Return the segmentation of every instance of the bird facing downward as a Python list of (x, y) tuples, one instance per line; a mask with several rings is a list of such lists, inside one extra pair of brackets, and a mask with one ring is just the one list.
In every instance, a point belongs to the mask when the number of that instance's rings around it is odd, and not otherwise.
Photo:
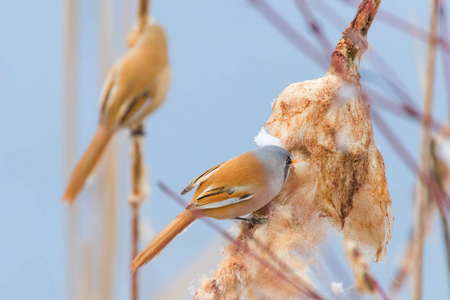
[(72, 203), (83, 186), (85, 181), (95, 167), (112, 135), (119, 129), (125, 127), (133, 129), (140, 125), (143, 119), (159, 107), (165, 99), (168, 90), (170, 79), (170, 71), (168, 59), (166, 36), (163, 28), (154, 22), (148, 21), (142, 27), (132, 31), (132, 37), (129, 42), (131, 49), (119, 59), (111, 69), (106, 79), (102, 90), (100, 112), (100, 123), (97, 131), (92, 141), (72, 174), (67, 188), (64, 195), (64, 199)]
[(248, 152), (223, 163), (215, 166), (203, 173), (193, 181), (182, 191), (182, 195), (197, 187), (192, 199), (185, 209), (174, 220), (152, 239), (131, 263), (131, 271), (134, 272), (143, 265), (147, 263), (160, 253), (173, 239), (200, 216), (212, 217), (218, 219), (232, 219), (249, 214), (261, 208), (270, 202), (281, 190), (287, 178), (291, 165), (297, 162), (287, 150), (277, 146), (264, 146), (252, 151)]

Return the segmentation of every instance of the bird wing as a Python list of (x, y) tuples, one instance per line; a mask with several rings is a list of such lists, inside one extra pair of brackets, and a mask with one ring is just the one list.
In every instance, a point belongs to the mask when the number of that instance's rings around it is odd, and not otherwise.
[(210, 187), (205, 189), (197, 198), (195, 202), (187, 207), (188, 210), (198, 210), (214, 208), (222, 207), (230, 205), (244, 201), (249, 200), (253, 198), (256, 192), (254, 187), (250, 186), (241, 186), (233, 187), (221, 186), (219, 187)]
[(149, 98), (145, 93), (141, 96), (137, 97), (130, 103), (124, 103), (123, 108), (122, 106), (123, 112), (121, 115), (120, 124), (124, 124), (140, 116), (143, 111), (148, 107), (152, 100), (152, 98)]
[(102, 90), (101, 99), (101, 119), (107, 119), (114, 123), (123, 126), (125, 122), (127, 126), (135, 121), (135, 119), (139, 120), (146, 116), (143, 114), (150, 105), (152, 98), (147, 95), (155, 84), (155, 81), (164, 69), (168, 67), (168, 62), (166, 48), (143, 42), (135, 45), (115, 63), (106, 79)]
[(100, 113), (101, 117), (104, 114), (109, 102), (109, 101), (113, 95), (112, 91), (115, 82), (114, 77), (115, 68), (113, 67), (109, 73), (103, 85), (101, 93), (100, 101)]
[(221, 163), (211, 168), (203, 173), (192, 181), (181, 193), (181, 195), (183, 195), (187, 193), (210, 177), (213, 173), (217, 171), (224, 163)]

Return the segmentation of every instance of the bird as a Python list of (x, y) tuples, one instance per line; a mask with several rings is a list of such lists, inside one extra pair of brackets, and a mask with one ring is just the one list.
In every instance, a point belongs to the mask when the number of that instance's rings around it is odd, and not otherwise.
[(281, 147), (272, 145), (266, 145), (238, 156), (215, 166), (206, 171), (192, 181), (181, 193), (183, 195), (197, 187), (195, 192), (190, 202), (186, 207), (174, 220), (152, 239), (140, 253), (135, 257), (130, 266), (132, 273), (157, 256), (173, 239), (199, 217), (211, 217), (217, 219), (234, 219), (252, 213), (268, 204), (281, 190), (288, 176), (291, 166), (297, 162), (289, 151)]
[(130, 48), (112, 67), (104, 83), (101, 93), (99, 123), (98, 128), (89, 146), (73, 171), (63, 197), (71, 205), (80, 191), (83, 187), (86, 180), (95, 168), (102, 155), (109, 141), (116, 131), (122, 128), (129, 128), (133, 130), (139, 127), (144, 119), (163, 103), (167, 95), (171, 77), (168, 56), (167, 38), (164, 29), (152, 20), (147, 19), (145, 24), (131, 32), (128, 41)]

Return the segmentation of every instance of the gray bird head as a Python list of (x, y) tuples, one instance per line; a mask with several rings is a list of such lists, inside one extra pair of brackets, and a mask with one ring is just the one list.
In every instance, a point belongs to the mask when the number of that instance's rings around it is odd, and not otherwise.
[(288, 176), (291, 165), (293, 162), (295, 163), (291, 153), (285, 149), (277, 146), (269, 145), (258, 148), (253, 151), (256, 156), (264, 165), (268, 173), (269, 177), (269, 182), (275, 191), (276, 189), (278, 194), (285, 182)]

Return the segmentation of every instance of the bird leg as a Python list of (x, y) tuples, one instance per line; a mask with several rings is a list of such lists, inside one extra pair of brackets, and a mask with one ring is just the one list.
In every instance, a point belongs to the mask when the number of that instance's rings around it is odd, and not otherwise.
[(249, 224), (251, 228), (257, 225), (262, 225), (266, 223), (268, 219), (267, 217), (263, 216), (249, 216), (248, 218), (240, 217), (235, 218), (235, 219), (244, 221), (245, 223)]
[[(141, 124), (131, 130), (131, 181), (131, 188), (132, 190), (128, 200), (130, 204), (132, 212), (131, 221), (131, 233), (132, 237), (131, 241), (132, 245), (131, 258), (133, 260), (137, 256), (138, 252), (139, 230), (139, 212), (140, 204), (146, 199), (148, 188), (146, 181), (145, 170), (145, 166), (143, 162), (143, 149), (144, 129), (142, 124)], [(136, 271), (132, 276), (131, 281), (131, 300), (137, 300), (138, 296), (137, 282), (138, 280)]]
[(145, 134), (144, 130), (143, 125), (140, 125), (135, 128), (131, 129), (131, 134), (132, 138), (139, 137), (144, 137), (145, 135)]

